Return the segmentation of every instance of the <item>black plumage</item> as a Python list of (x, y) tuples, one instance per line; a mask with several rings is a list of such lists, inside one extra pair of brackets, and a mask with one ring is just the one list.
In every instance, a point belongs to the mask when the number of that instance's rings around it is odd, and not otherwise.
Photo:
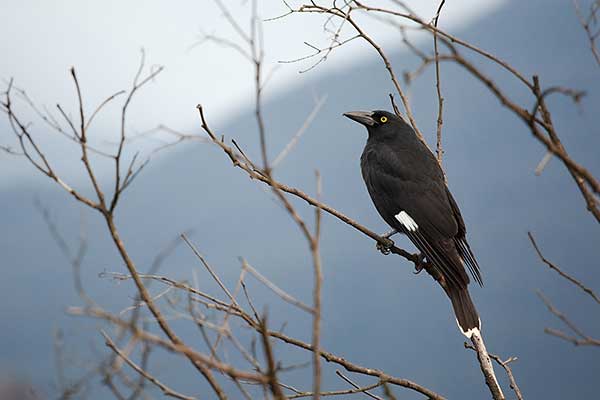
[(364, 125), (367, 129), (369, 136), (361, 158), (361, 172), (369, 193), (378, 212), (391, 227), (407, 236), (443, 278), (443, 287), (451, 301), (459, 326), (465, 335), (470, 337), (474, 329), (480, 329), (479, 317), (470, 297), (467, 286), (470, 281), (464, 267), (466, 265), (475, 281), (483, 285), (479, 267), (466, 239), (466, 228), (458, 206), (445, 182), (443, 173), (435, 157), (427, 147), (416, 135), (413, 129), (400, 117), (385, 111), (368, 112), (348, 112), (345, 116)]

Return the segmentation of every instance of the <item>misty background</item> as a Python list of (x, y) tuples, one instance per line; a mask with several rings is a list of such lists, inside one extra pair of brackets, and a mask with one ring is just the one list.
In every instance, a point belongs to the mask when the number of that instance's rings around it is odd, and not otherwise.
[[(600, 320), (592, 302), (541, 264), (526, 235), (532, 231), (545, 256), (595, 289), (598, 285), (598, 230), (569, 174), (559, 162), (553, 159), (540, 177), (532, 173), (545, 151), (530, 134), (482, 85), (451, 64), (442, 64), (445, 166), (450, 186), (466, 221), (469, 241), (481, 265), (485, 287), (471, 290), (480, 313), (488, 350), (503, 357), (518, 356), (512, 368), (526, 398), (594, 398), (600, 365), (596, 348), (578, 348), (543, 333), (544, 326), (563, 328), (534, 293), (539, 289), (588, 334), (600, 332)], [(134, 6), (117, 11), (114, 5), (71, 14), (39, 1), (10, 6), (23, 17), (61, 15), (74, 26), (46, 22), (49, 38), (38, 47), (18, 46), (3, 38), (0, 77), (14, 81), (43, 105), (63, 104), (75, 113), (74, 92), (67, 73), (70, 65), (77, 67), (89, 109), (114, 91), (130, 86), (142, 44), (150, 62), (166, 65), (165, 74), (141, 92), (132, 109), (130, 132), (143, 132), (161, 123), (202, 136), (194, 105), (202, 102), (214, 131), (236, 139), (253, 158), (260, 156), (251, 100), (251, 66), (228, 50), (206, 43), (190, 50), (200, 31), (228, 34), (216, 8), (202, 4), (171, 6), (159, 24)], [(125, 272), (99, 216), (87, 210), (22, 160), (0, 152), (0, 250), (3, 276), (0, 280), (0, 371), (30, 381), (44, 399), (56, 395), (54, 333), (62, 330), (69, 375), (75, 377), (106, 351), (100, 338), (98, 321), (66, 315), (67, 306), (82, 304), (73, 287), (71, 267), (53, 241), (35, 201), (43, 205), (68, 243), (75, 249), (82, 225), (90, 245), (81, 271), (87, 292), (101, 305), (116, 313), (129, 305), (137, 292), (130, 282), (118, 282), (98, 275), (105, 271)], [(307, 245), (291, 219), (266, 189), (235, 169), (217, 147), (204, 143), (186, 142), (157, 156), (124, 194), (116, 219), (126, 246), (141, 270), (147, 270), (158, 252), (185, 230), (230, 288), (236, 283), (242, 256), (274, 282), (305, 302), (311, 301), (312, 273)], [(323, 221), (323, 348), (359, 364), (415, 381), (452, 399), (489, 397), (472, 351), (465, 350), (447, 299), (427, 274), (413, 275), (412, 264), (398, 257), (380, 255), (371, 240), (326, 214)], [(359, 159), (367, 132), (341, 116), (342, 112), (358, 109), (390, 109), (387, 95), (394, 90), (378, 55), (364, 43), (356, 42), (334, 51), (328, 60), (306, 74), (297, 74), (306, 64), (283, 65), (269, 84), (264, 109), (271, 158), (285, 146), (315, 105), (315, 99), (328, 96), (316, 120), (274, 174), (283, 182), (315, 194), (315, 169), (323, 176), (323, 201), (378, 232), (388, 229), (373, 207), (360, 176)], [(560, 96), (549, 99), (561, 138), (573, 157), (597, 175), (600, 170), (597, 112), (600, 105), (599, 72), (569, 0), (498, 1), (482, 7), (466, 0), (446, 5), (440, 26), (508, 61), (527, 76), (539, 73), (542, 85), (562, 85), (588, 92), (580, 107)], [(270, 64), (308, 54), (302, 40), (324, 40), (320, 21), (304, 26), (305, 15), (264, 25)], [(91, 193), (78, 160), (77, 150), (37, 121), (34, 132), (70, 183)], [(256, 303), (268, 306), (271, 326), (277, 327), (287, 321), (286, 333), (309, 340), (309, 319), (256, 284), (249, 285)], [(206, 387), (181, 359), (157, 352), (150, 369), (164, 382), (186, 394), (202, 396)], [(430, 144), (434, 143), (437, 101), (431, 68), (409, 88), (413, 111)], [(192, 281), (195, 273), (201, 287), (219, 293), (189, 249), (181, 244), (159, 271), (172, 278)], [(398, 72), (416, 69), (420, 61), (406, 52), (394, 30), (371, 23)], [(534, 104), (514, 79), (490, 64), (477, 63), (517, 100)], [(101, 145), (115, 138), (117, 106), (112, 106), (91, 133)], [(310, 360), (308, 353), (296, 352), (276, 343), (275, 356), (289, 364)], [(96, 32), (96, 38), (61, 46), (57, 33)], [(174, 326), (191, 345), (201, 343), (195, 327), (176, 321)], [(287, 381), (301, 387), (310, 383), (310, 367), (291, 373)], [(131, 28), (130, 20), (138, 18), (157, 28), (149, 37)], [(0, 144), (15, 145), (5, 117), (0, 122)], [(325, 388), (345, 388), (329, 367), (324, 375)], [(130, 147), (148, 152), (157, 143), (152, 138), (131, 142)], [(106, 399), (109, 391), (97, 384), (87, 398)], [(421, 2), (424, 16), (433, 16), (438, 2)], [(98, 161), (104, 185), (111, 182), (110, 168)], [(268, 6), (260, 14), (267, 18), (286, 10)], [(313, 210), (294, 200), (303, 216), (311, 219)], [(414, 393), (397, 389), (399, 398), (421, 398)], [(399, 246), (413, 250), (406, 238), (394, 237)], [(242, 19), (244, 6), (237, 3), (230, 8)], [(95, 46), (106, 41), (121, 49)], [(153, 294), (165, 289), (153, 283)], [(284, 39), (268, 40), (291, 31)], [(89, 7), (66, 1), (70, 7)], [(430, 49), (431, 41), (417, 42)]]

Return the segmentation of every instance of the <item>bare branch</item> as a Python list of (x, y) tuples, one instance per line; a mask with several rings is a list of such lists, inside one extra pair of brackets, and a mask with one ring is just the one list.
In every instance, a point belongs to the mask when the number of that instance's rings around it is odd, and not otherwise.
[[(101, 211), (101, 205), (82, 195), (61, 179), (54, 171), (45, 155), (33, 139), (28, 129), (13, 112), (12, 105), (11, 92), (13, 81), (11, 80), (5, 95), (5, 101), (2, 105), (8, 117), (10, 126), (18, 140), (22, 153), (33, 166), (39, 171), (57, 183), (61, 187), (79, 201), (94, 209)], [(28, 145), (33, 150), (33, 154), (29, 151)], [(40, 161), (39, 162), (33, 157), (37, 157)]]
[[(371, 46), (378, 54), (383, 62), (393, 84), (400, 97), (411, 125), (422, 142), (427, 145), (422, 134), (417, 125), (408, 100), (397, 78), (389, 59), (382, 49), (361, 27), (350, 15), (355, 8), (348, 6), (347, 12), (341, 9), (336, 7), (329, 8), (313, 3), (303, 5), (295, 11), (301, 13), (313, 13), (326, 14), (340, 18), (348, 22), (353, 27), (357, 34)], [(353, 1), (361, 10), (363, 7), (358, 1)]]
[(199, 252), (194, 245), (190, 242), (184, 232), (181, 237), (184, 241), (190, 248), (194, 254), (201, 262), (215, 281), (224, 292), (233, 304), (237, 306), (237, 303), (234, 298), (230, 291), (227, 289), (208, 262), (206, 260)]
[(486, 384), (490, 391), (494, 400), (504, 400), (505, 397), (496, 377), (492, 364), (483, 339), (479, 330), (474, 330), (471, 339), (473, 345), (476, 351), (481, 370), (484, 376)]
[(278, 380), (277, 375), (277, 368), (275, 360), (268, 333), (267, 325), (267, 317), (268, 316), (264, 315), (260, 322), (260, 331), (268, 367), (267, 371), (268, 383), (271, 391), (273, 395), (276, 400), (281, 400), (285, 399)]
[(319, 98), (310, 114), (307, 117), (300, 128), (284, 148), (277, 156), (271, 164), (271, 167), (274, 169), (290, 152), (295, 146), (298, 142), (300, 138), (308, 128), (312, 122), (319, 112), (321, 108), (324, 104), (328, 96), (324, 96)]
[(377, 387), (385, 383), (385, 382), (381, 381), (376, 384), (372, 385), (369, 389), (359, 387), (359, 386), (347, 377), (341, 372), (338, 370), (336, 370), (336, 375), (337, 375), (345, 381), (355, 388), (355, 390), (359, 390), (360, 392), (364, 392), (367, 396), (377, 400), (383, 400), (378, 396), (374, 395), (367, 390)]
[[(436, 152), (438, 164), (442, 167), (442, 159), (443, 155), (442, 142), (443, 109), (444, 97), (443, 99), (440, 86), (440, 67), (438, 45), (438, 38), (437, 31), (433, 30), (435, 62), (436, 82), (436, 89), (438, 101), (438, 112), (436, 136), (437, 137), (436, 148)], [(440, 14), (446, 0), (442, 0), (439, 5), (433, 21), (434, 27), (437, 28)]]
[(84, 165), (88, 176), (98, 199), (98, 203), (102, 209), (105, 209), (105, 203), (104, 194), (99, 184), (95, 173), (88, 156), (88, 150), (86, 145), (87, 141), (86, 123), (83, 108), (84, 108), (80, 85), (74, 67), (71, 67), (70, 72), (75, 85), (79, 105), (80, 119), (80, 130), (77, 136), (81, 145), (82, 156), (81, 160)]
[(469, 43), (455, 36), (441, 30), (435, 26), (423, 20), (414, 14), (414, 12), (404, 13), (398, 12), (393, 10), (367, 6), (357, 1), (356, 2), (362, 10), (381, 13), (403, 18), (416, 23), (426, 30), (433, 32), (435, 31), (439, 36), (445, 38), (448, 42), (455, 43), (468, 49), (484, 57), (497, 64), (508, 71), (530, 89), (533, 89), (533, 84), (529, 81), (518, 71), (507, 62), (492, 54)]
[[(336, 396), (352, 394), (364, 393), (368, 396), (376, 399), (383, 400), (379, 397), (373, 395), (368, 391), (376, 388), (381, 386), (383, 382), (379, 382), (374, 384), (362, 387), (358, 387), (351, 389), (342, 390), (334, 391), (321, 392), (320, 395), (321, 397)], [(289, 399), (295, 399), (307, 397), (311, 397), (315, 394), (312, 392), (302, 392), (292, 388), (286, 385), (285, 387), (295, 392), (295, 394), (286, 397)]]
[[(218, 299), (212, 296), (190, 286), (184, 283), (178, 282), (169, 278), (163, 276), (157, 275), (146, 274), (138, 273), (139, 279), (148, 279), (153, 280), (164, 283), (164, 284), (178, 288), (201, 297), (217, 305), (224, 307), (228, 307), (230, 305), (226, 302)], [(98, 275), (101, 277), (110, 277), (119, 280), (124, 280), (133, 279), (131, 275), (113, 272), (103, 272)]]
[(558, 330), (550, 328), (545, 328), (544, 331), (547, 334), (554, 336), (572, 343), (573, 345), (578, 346), (600, 346), (600, 340), (589, 337), (582, 338), (578, 338), (574, 336), (570, 335)]
[(551, 159), (553, 155), (552, 152), (549, 151), (548, 150), (540, 161), (535, 169), (535, 175), (540, 176), (547, 165)]
[[(394, 377), (376, 369), (364, 367), (349, 361), (343, 357), (337, 356), (319, 348), (318, 354), (327, 361), (335, 363), (343, 367), (348, 371), (376, 377), (381, 380), (394, 385), (402, 386), (421, 393), (435, 400), (443, 400), (442, 396), (433, 392), (426, 388), (408, 380)], [(259, 329), (259, 322), (260, 320), (256, 314), (256, 319), (251, 316), (241, 309), (231, 309), (230, 304), (218, 300), (201, 292), (196, 289), (184, 284), (177, 283), (164, 277), (150, 276), (140, 275), (144, 278), (155, 279), (170, 284), (175, 285), (179, 288), (209, 299), (212, 303), (203, 303), (217, 310), (230, 312), (235, 316), (240, 318), (248, 324), (252, 329)], [(269, 336), (275, 338), (293, 346), (309, 351), (315, 351), (314, 347), (310, 344), (288, 336), (278, 331), (268, 331)], [(83, 310), (74, 308), (74, 312), (80, 314)], [(116, 278), (121, 279), (118, 274)], [(121, 278), (128, 278), (126, 275)]]
[[(313, 390), (314, 392), (313, 399), (318, 400), (321, 389), (321, 380), (320, 347), (321, 311), (321, 295), (323, 278), (320, 253), (320, 246), (321, 224), (322, 211), (318, 206), (315, 210), (315, 231), (313, 235), (307, 238), (309, 242), (313, 263), (314, 284), (313, 293), (313, 318), (312, 345), (314, 349), (313, 354)], [(322, 189), (321, 177), (318, 171), (316, 171), (317, 191), (317, 200), (320, 200)]]
[(589, 47), (596, 62), (600, 67), (600, 53), (596, 45), (596, 40), (598, 39), (600, 30), (594, 32), (594, 28), (598, 29), (597, 14), (599, 9), (597, 1), (594, 2), (591, 8), (589, 16), (586, 18), (581, 10), (578, 0), (573, 0), (573, 4), (575, 9), (576, 14), (579, 20), (581, 25), (585, 31), (589, 41)]
[[(490, 354), (488, 353), (489, 357), (498, 363), (505, 371), (509, 379), (510, 384), (510, 388), (514, 391), (516, 396), (518, 400), (523, 400), (523, 396), (517, 384), (511, 369), (509, 365), (512, 362), (518, 359), (515, 357), (510, 357), (506, 360), (503, 361), (498, 355)], [(477, 351), (474, 346), (465, 342), (464, 344), (466, 348), (471, 349)]]
[[(239, 157), (235, 151), (216, 136), (207, 123), (202, 106), (197, 106), (202, 124), (202, 127), (212, 140), (216, 144), (225, 152), (235, 166), (245, 171), (251, 178), (256, 179), (270, 186), (277, 185), (278, 189), (302, 199), (312, 206), (317, 207), (331, 215), (337, 218), (378, 242), (386, 246), (390, 245), (390, 240), (379, 235), (355, 221), (333, 208), (319, 201), (298, 189), (286, 185), (271, 178), (268, 178), (263, 175), (258, 173), (251, 167), (240, 161)], [(417, 266), (421, 266), (421, 257), (416, 254), (412, 254), (395, 246), (391, 246), (390, 251), (394, 254), (401, 256), (412, 262)]]
[(98, 105), (97, 107), (92, 113), (84, 128), (86, 132), (94, 119), (101, 110), (108, 104), (117, 97), (121, 95), (126, 93), (126, 91), (125, 90), (121, 90), (111, 95)]
[(102, 319), (110, 322), (116, 326), (126, 329), (132, 333), (137, 339), (154, 344), (166, 350), (184, 355), (196, 365), (202, 365), (206, 368), (217, 370), (233, 378), (237, 378), (259, 383), (266, 383), (266, 378), (262, 375), (236, 369), (231, 366), (211, 359), (207, 356), (194, 350), (191, 348), (182, 344), (176, 344), (169, 340), (165, 340), (158, 336), (141, 329), (99, 308), (84, 308), (72, 307), (67, 310), (71, 315), (89, 316)]
[(283, 300), (311, 314), (315, 313), (314, 312), (313, 308), (298, 300), (289, 294), (269, 280), (265, 277), (248, 263), (245, 259), (242, 259), (242, 268), (248, 271), (257, 279), (271, 290), (276, 294)]
[(590, 337), (585, 334), (570, 320), (566, 316), (553, 306), (551, 302), (538, 290), (537, 294), (544, 303), (550, 312), (562, 321), (576, 336), (571, 336), (557, 330), (548, 328), (544, 329), (545, 333), (567, 340), (577, 346), (580, 345), (589, 345), (600, 346), (600, 340), (595, 339)]
[(106, 346), (108, 347), (123, 360), (133, 369), (141, 375), (145, 379), (149, 381), (158, 387), (162, 392), (166, 396), (175, 398), (183, 400), (196, 400), (196, 398), (190, 396), (184, 395), (172, 389), (161, 382), (155, 377), (139, 366), (135, 363), (120, 350), (111, 339), (104, 331), (101, 331), (102, 336), (104, 337)]
[[(131, 181), (132, 179), (128, 180), (127, 185), (121, 183), (121, 163), (122, 155), (126, 139), (126, 121), (128, 108), (137, 91), (146, 84), (154, 79), (157, 75), (163, 71), (164, 67), (161, 66), (152, 71), (144, 78), (140, 80), (143, 71), (145, 66), (145, 52), (142, 48), (140, 63), (136, 74), (133, 81), (132, 86), (124, 103), (121, 110), (120, 133), (120, 138), (117, 151), (114, 156), (115, 168), (113, 197), (110, 202), (109, 211), (112, 212), (115, 208), (122, 192)], [(141, 171), (144, 165), (139, 168), (138, 172)]]
[(537, 254), (542, 261), (544, 263), (551, 269), (555, 271), (562, 277), (572, 283), (584, 292), (588, 294), (596, 303), (600, 304), (600, 299), (593, 291), (578, 280), (569, 275), (563, 271), (557, 266), (553, 263), (544, 257), (535, 240), (531, 232), (528, 232), (528, 236)]

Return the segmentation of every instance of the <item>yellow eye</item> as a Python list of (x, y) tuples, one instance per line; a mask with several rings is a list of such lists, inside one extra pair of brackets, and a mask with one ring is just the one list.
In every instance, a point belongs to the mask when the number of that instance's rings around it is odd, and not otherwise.
[(380, 122), (383, 123), (387, 122), (388, 118), (384, 116), (383, 116), (381, 117), (380, 118)]

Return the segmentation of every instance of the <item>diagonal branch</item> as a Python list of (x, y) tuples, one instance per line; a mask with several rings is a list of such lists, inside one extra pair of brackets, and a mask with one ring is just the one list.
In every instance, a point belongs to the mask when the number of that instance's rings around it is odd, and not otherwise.
[(245, 161), (245, 157), (240, 156), (234, 149), (226, 144), (223, 140), (218, 138), (209, 126), (206, 119), (202, 105), (197, 106), (199, 113), (202, 127), (212, 140), (216, 144), (222, 149), (232, 162), (234, 166), (239, 168), (246, 172), (253, 179), (258, 180), (270, 186), (276, 186), (279, 190), (293, 195), (305, 201), (311, 206), (316, 207), (349, 225), (379, 243), (390, 248), (390, 252), (400, 256), (414, 263), (416, 268), (422, 266), (422, 260), (420, 255), (410, 253), (393, 245), (393, 242), (389, 239), (379, 235), (330, 206), (310, 196), (297, 188), (291, 187), (278, 181), (273, 178), (268, 178), (263, 175), (262, 171), (257, 170), (252, 164)]
[(538, 290), (537, 294), (544, 303), (550, 312), (563, 322), (576, 336), (571, 336), (563, 332), (549, 328), (545, 328), (545, 333), (561, 338), (570, 342), (577, 346), (582, 345), (589, 345), (600, 346), (600, 340), (595, 339), (585, 334), (564, 314), (554, 307), (552, 303)]
[(537, 254), (543, 263), (544, 263), (551, 269), (555, 271), (562, 277), (572, 283), (584, 292), (588, 294), (596, 303), (600, 304), (600, 299), (590, 288), (586, 286), (578, 280), (563, 271), (557, 266), (553, 263), (544, 257), (535, 240), (531, 232), (528, 232), (528, 236)]
[(165, 396), (171, 397), (183, 400), (196, 400), (196, 398), (190, 396), (184, 395), (172, 389), (158, 380), (158, 379), (139, 366), (128, 357), (122, 352), (105, 332), (101, 331), (102, 336), (104, 337), (106, 346), (110, 348), (117, 355), (123, 360), (133, 369), (145, 379), (152, 383), (160, 389)]
[(491, 362), (490, 356), (487, 351), (484, 340), (479, 330), (475, 330), (472, 335), (471, 338), (472, 343), (477, 355), (481, 370), (484, 376), (486, 384), (490, 391), (494, 400), (504, 400), (505, 397), (496, 377), (493, 366)]

